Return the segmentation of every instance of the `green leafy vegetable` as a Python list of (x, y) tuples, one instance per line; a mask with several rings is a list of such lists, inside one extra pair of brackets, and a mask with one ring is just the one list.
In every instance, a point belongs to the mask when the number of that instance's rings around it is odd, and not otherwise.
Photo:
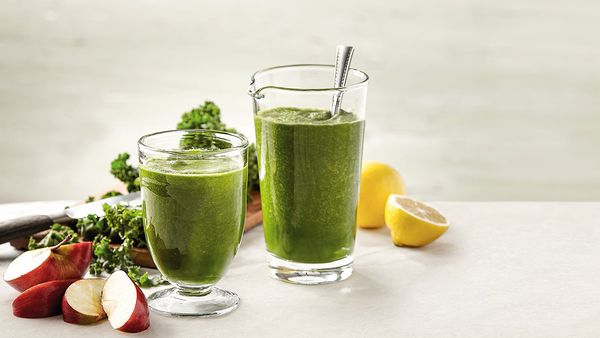
[(205, 101), (204, 104), (192, 109), (192, 110), (183, 114), (180, 121), (177, 125), (177, 129), (202, 129), (226, 131), (231, 131), (226, 128), (225, 124), (221, 122), (220, 113), (220, 109), (213, 101)]
[(130, 156), (128, 153), (120, 153), (118, 157), (111, 162), (111, 168), (110, 172), (113, 176), (121, 181), (126, 184), (128, 192), (140, 191), (140, 186), (139, 173), (137, 169), (128, 163)]
[(116, 234), (122, 242), (129, 240), (133, 246), (141, 248), (147, 247), (143, 226), (142, 211), (140, 208), (132, 208), (119, 204), (112, 207), (105, 203), (103, 207), (107, 224), (110, 230), (111, 239), (114, 239)]
[(69, 240), (64, 244), (74, 243), (78, 242), (78, 236), (76, 232), (68, 226), (59, 224), (53, 224), (48, 232), (41, 240), (37, 241), (32, 237), (29, 237), (28, 250), (33, 250), (41, 248), (53, 246), (58, 244), (64, 240), (67, 236), (71, 236), (70, 240)]
[(99, 234), (93, 241), (93, 259), (88, 271), (95, 276), (101, 275), (103, 271), (111, 273), (116, 269), (133, 264), (128, 253), (128, 249), (125, 244), (115, 248), (111, 248), (110, 243), (111, 242), (109, 238)]
[[(122, 194), (121, 192), (114, 190), (110, 191), (109, 191), (100, 197), (100, 199), (111, 198), (109, 197), (121, 196)], [(93, 202), (97, 199), (93, 196), (88, 196), (85, 200), (84, 202), (87, 203)]]
[(76, 227), (79, 233), (79, 236), (85, 240), (93, 240), (99, 235), (106, 237), (113, 243), (121, 243), (126, 240), (130, 240), (132, 245), (136, 247), (143, 248), (147, 246), (143, 229), (142, 209), (118, 204), (112, 207), (104, 203), (103, 208), (105, 216), (101, 217), (91, 214), (84, 218), (78, 220)]
[(117, 270), (125, 271), (134, 282), (143, 287), (155, 286), (165, 282), (164, 278), (159, 275), (155, 276), (151, 276), (146, 272), (142, 273), (141, 268), (133, 263), (130, 252), (132, 245), (132, 241), (126, 238), (120, 246), (111, 247), (111, 239), (102, 235), (98, 235), (93, 242), (93, 254), (94, 258), (90, 266), (89, 270), (92, 275), (99, 276), (104, 272), (111, 273)]
[(146, 272), (142, 273), (140, 267), (136, 265), (132, 265), (128, 268), (127, 272), (129, 276), (134, 282), (143, 287), (149, 287), (167, 283), (168, 282), (161, 274), (151, 276)]
[[(220, 109), (213, 101), (205, 101), (204, 104), (192, 109), (192, 110), (183, 114), (180, 121), (177, 125), (177, 129), (191, 129), (214, 130), (236, 132), (234, 129), (227, 128), (220, 118)], [(219, 149), (227, 147), (229, 144), (220, 140), (193, 134), (185, 134), (181, 141), (181, 147), (184, 149)]]
[(76, 225), (79, 235), (81, 239), (87, 241), (91, 241), (95, 239), (98, 235), (106, 236), (110, 237), (111, 233), (109, 228), (105, 217), (100, 217), (94, 214), (90, 214), (84, 218), (79, 219)]
[(101, 200), (102, 199), (113, 197), (120, 196), (122, 195), (122, 193), (118, 191), (112, 190), (113, 191), (108, 191), (108, 192), (101, 196)]

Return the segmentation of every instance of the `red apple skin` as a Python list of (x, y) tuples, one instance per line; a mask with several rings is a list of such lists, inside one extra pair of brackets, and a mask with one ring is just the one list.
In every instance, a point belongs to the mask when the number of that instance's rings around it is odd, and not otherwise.
[(68, 323), (84, 325), (92, 324), (97, 322), (105, 318), (106, 318), (106, 314), (101, 315), (97, 316), (84, 315), (79, 313), (70, 306), (67, 301), (63, 297), (62, 306), (63, 320)]
[(17, 297), (12, 303), (13, 313), (16, 317), (27, 318), (40, 318), (53, 316), (61, 313), (61, 305), (63, 296), (67, 288), (78, 279), (69, 279), (67, 280), (55, 280), (42, 283), (34, 286), (28, 289)]
[(66, 300), (63, 295), (62, 306), (63, 320), (68, 323), (84, 325), (92, 324), (97, 322), (107, 317), (104, 311), (101, 315), (95, 316), (81, 314), (72, 308), (69, 304), (67, 300)]
[(147, 329), (150, 325), (149, 318), (149, 311), (147, 301), (145, 296), (141, 290), (138, 286), (134, 284), (136, 291), (136, 304), (132, 315), (126, 323), (117, 330), (121, 331), (131, 333), (141, 332)]
[(17, 278), (10, 280), (5, 280), (9, 285), (21, 292), (26, 290), (35, 285), (49, 281), (56, 280), (72, 279), (74, 278), (78, 279), (82, 277), (88, 269), (92, 256), (92, 241), (63, 245), (55, 249), (45, 262), (29, 272)]

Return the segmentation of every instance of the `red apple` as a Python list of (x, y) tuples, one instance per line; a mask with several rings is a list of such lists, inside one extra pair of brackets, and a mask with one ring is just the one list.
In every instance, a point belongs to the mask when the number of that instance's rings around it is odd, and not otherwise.
[(113, 328), (121, 331), (133, 333), (143, 331), (149, 327), (149, 312), (146, 298), (141, 290), (128, 276), (124, 271), (116, 271), (107, 279), (102, 292), (102, 305)]
[(20, 291), (24, 291), (35, 285), (51, 280), (78, 279), (82, 277), (88, 269), (90, 261), (92, 257), (92, 242), (81, 242), (72, 244), (62, 245), (62, 243), (56, 246), (29, 251), (26, 251), (11, 262), (4, 274), (4, 280), (14, 288)]
[(61, 302), (64, 294), (68, 287), (78, 279), (70, 279), (68, 280), (56, 280), (50, 281), (36, 285), (28, 289), (17, 297), (12, 304), (13, 310), (13, 314), (18, 317), (27, 318), (37, 318), (54, 316), (61, 313)]
[(65, 322), (77, 324), (89, 324), (94, 323), (106, 318), (106, 314), (103, 309), (101, 301), (102, 290), (106, 281), (105, 279), (83, 279), (77, 281), (69, 286), (66, 291), (62, 300), (62, 307), (63, 319)]

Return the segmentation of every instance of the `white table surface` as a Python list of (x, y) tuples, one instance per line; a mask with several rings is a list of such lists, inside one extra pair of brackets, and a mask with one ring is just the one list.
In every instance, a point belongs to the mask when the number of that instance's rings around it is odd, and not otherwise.
[[(420, 249), (400, 248), (392, 245), (386, 229), (371, 231), (359, 230), (354, 273), (350, 279), (336, 284), (321, 286), (300, 286), (283, 283), (268, 277), (261, 227), (245, 234), (240, 251), (232, 266), (219, 285), (239, 294), (242, 300), (240, 307), (231, 314), (218, 318), (170, 318), (151, 313), (151, 327), (139, 336), (153, 337), (306, 337), (310, 336), (327, 337), (503, 337), (510, 336), (533, 337), (600, 337), (600, 203), (434, 203), (453, 223), (450, 230), (435, 243)], [(3, 283), (0, 287), (0, 337), (80, 337), (84, 336), (123, 337), (128, 335), (112, 330), (107, 321), (91, 326), (80, 326), (63, 323), (61, 316), (42, 319), (22, 319), (11, 316), (11, 302), (19, 293)], [(0, 273), (18, 253), (4, 244), (0, 249)], [(8, 213), (8, 208), (3, 207), (0, 212)]]

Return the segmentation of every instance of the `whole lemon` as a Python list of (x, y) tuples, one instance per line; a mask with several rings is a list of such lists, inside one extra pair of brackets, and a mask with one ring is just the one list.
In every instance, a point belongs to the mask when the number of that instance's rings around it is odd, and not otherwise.
[(387, 200), (389, 195), (394, 194), (405, 195), (405, 189), (404, 181), (399, 173), (393, 168), (386, 164), (372, 161), (368, 161), (363, 164), (361, 173), (357, 220), (358, 225), (363, 228), (377, 228), (385, 225), (385, 209)]

